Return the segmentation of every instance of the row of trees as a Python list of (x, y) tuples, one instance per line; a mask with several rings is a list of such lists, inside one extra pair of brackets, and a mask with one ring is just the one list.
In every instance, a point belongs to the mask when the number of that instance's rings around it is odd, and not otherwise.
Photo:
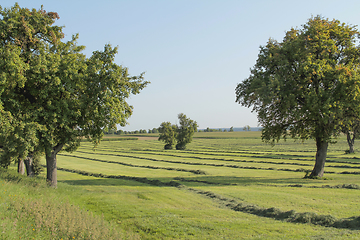
[[(160, 128), (155, 128), (151, 129), (147, 129), (149, 130), (147, 131), (143, 129), (133, 131), (129, 131), (117, 130), (117, 131), (113, 129), (108, 131), (104, 131), (104, 134), (110, 134), (121, 135), (126, 134), (124, 135), (131, 134), (136, 134), (155, 133), (159, 133)], [(202, 130), (199, 129), (198, 132), (225, 132), (229, 131), (230, 132), (234, 132), (234, 127), (230, 127), (229, 130), (225, 129), (212, 129), (208, 127), (206, 129)], [(251, 131), (251, 127), (248, 125), (247, 125), (243, 127), (243, 131)]]
[[(207, 128), (203, 130), (199, 130), (199, 132), (226, 132), (229, 130), (225, 129), (220, 129), (222, 128), (216, 129), (212, 129), (208, 127)], [(230, 127), (229, 132), (233, 132), (234, 130), (234, 128), (232, 127)]]
[(152, 130), (149, 129), (148, 131), (143, 129), (132, 131), (127, 131), (121, 130), (121, 129), (116, 131), (116, 130), (113, 129), (109, 131), (104, 131), (104, 134), (117, 135), (139, 134), (154, 133), (158, 133), (158, 129), (156, 128), (155, 128)]
[(132, 113), (132, 107), (125, 100), (132, 94), (137, 94), (149, 83), (143, 80), (143, 73), (138, 76), (129, 76), (128, 69), (113, 62), (118, 49), (106, 44), (103, 51), (94, 51), (90, 57), (86, 57), (81, 51), (86, 47), (77, 45), (78, 35), (73, 36), (71, 40), (66, 42), (62, 41), (64, 35), (61, 27), (54, 25), (59, 16), (54, 12), (46, 12), (41, 6), (41, 10), (22, 8), (17, 3), (11, 9), (0, 9), (0, 146), (2, 150), (0, 161), (1, 166), (6, 167), (13, 161), (21, 163), (27, 158), (30, 173), (33, 157), (44, 153), (46, 157), (47, 180), (51, 186), (57, 187), (56, 156), (60, 150), (73, 151), (78, 147), (82, 138), (90, 138), (95, 145), (99, 143), (103, 135), (103, 129), (116, 129), (117, 124), (123, 126), (127, 124), (126, 120)]
[(192, 137), (197, 130), (198, 125), (196, 121), (194, 121), (189, 118), (187, 118), (185, 114), (181, 113), (178, 116), (179, 121), (179, 125), (175, 125), (168, 122), (162, 122), (159, 128), (160, 135), (158, 140), (166, 142), (165, 143), (164, 149), (173, 149), (175, 144), (177, 150), (183, 150), (187, 147), (185, 146), (192, 141)]
[(303, 140), (308, 139), (315, 139), (317, 149), (314, 168), (309, 177), (323, 177), (328, 146), (342, 132), (347, 133), (349, 140), (354, 139), (358, 131), (356, 127), (360, 119), (360, 60), (359, 33), (355, 26), (351, 26), (336, 20), (330, 20), (317, 16), (312, 18), (299, 29), (292, 29), (287, 32), (282, 42), (270, 39), (266, 45), (261, 47), (256, 64), (251, 70), (251, 75), (236, 86), (236, 102), (247, 107), (252, 107), (253, 111), (257, 112), (259, 122), (262, 127), (262, 140), (273, 143), (289, 136)]

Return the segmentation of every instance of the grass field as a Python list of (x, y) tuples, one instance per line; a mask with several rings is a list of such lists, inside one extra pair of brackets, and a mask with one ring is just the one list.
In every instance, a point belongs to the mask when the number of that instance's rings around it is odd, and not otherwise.
[(347, 148), (346, 137), (340, 137), (337, 143), (329, 146), (325, 178), (318, 180), (304, 179), (305, 172), (313, 169), (316, 146), (313, 141), (297, 142), (293, 140), (282, 141), (273, 147), (261, 141), (260, 132), (240, 132), (216, 133), (196, 133), (193, 141), (185, 151), (163, 150), (163, 143), (156, 140), (156, 135), (138, 135), (136, 141), (120, 140), (104, 141), (94, 150), (90, 142), (83, 142), (79, 150), (71, 154), (64, 152), (58, 153), (58, 189), (54, 191), (82, 210), (91, 212), (109, 222), (112, 228), (118, 229), (123, 239), (360, 239), (360, 154), (344, 154)]

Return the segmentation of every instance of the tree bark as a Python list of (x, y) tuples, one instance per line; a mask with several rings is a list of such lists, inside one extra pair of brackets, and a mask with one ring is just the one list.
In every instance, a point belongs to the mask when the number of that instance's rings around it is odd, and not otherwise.
[(50, 153), (49, 155), (47, 152), (46, 157), (47, 176), (47, 181), (49, 185), (50, 186), (56, 188), (57, 186), (57, 161), (56, 156), (58, 152), (62, 149), (63, 145), (64, 144), (60, 144), (55, 147), (54, 147)]
[(323, 177), (325, 164), (327, 152), (328, 144), (328, 142), (324, 141), (319, 138), (317, 138), (316, 141), (317, 150), (316, 154), (315, 165), (309, 177), (311, 178), (318, 177)]
[(355, 137), (356, 137), (354, 132), (353, 137), (351, 137), (351, 135), (349, 131), (347, 131), (347, 140), (349, 147), (349, 153), (354, 153), (354, 145)]
[(18, 172), (19, 174), (24, 175), (25, 173), (25, 168), (24, 161), (23, 159), (19, 159), (18, 164)]
[(31, 177), (35, 176), (34, 168), (33, 167), (33, 157), (34, 157), (32, 153), (30, 153), (27, 157), (24, 162), (26, 167), (27, 176)]

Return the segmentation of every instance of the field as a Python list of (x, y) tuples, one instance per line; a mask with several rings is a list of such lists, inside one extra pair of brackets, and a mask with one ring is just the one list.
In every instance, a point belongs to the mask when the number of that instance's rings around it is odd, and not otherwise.
[(261, 141), (260, 132), (229, 132), (227, 133), (197, 133), (185, 151), (163, 150), (163, 143), (158, 141), (154, 135), (137, 136), (138, 140), (121, 140), (114, 138), (109, 141), (103, 141), (95, 150), (90, 142), (83, 142), (80, 148), (73, 153), (62, 152), (58, 154), (58, 189), (54, 191), (66, 197), (70, 203), (103, 218), (122, 232), (122, 237), (130, 239), (360, 239), (360, 204), (359, 200), (360, 186), (360, 154), (345, 154), (347, 144), (344, 136), (340, 137), (337, 143), (329, 146), (328, 155), (324, 179), (304, 179), (305, 174), (313, 168), (316, 147), (314, 141), (296, 142), (290, 139), (272, 146)]

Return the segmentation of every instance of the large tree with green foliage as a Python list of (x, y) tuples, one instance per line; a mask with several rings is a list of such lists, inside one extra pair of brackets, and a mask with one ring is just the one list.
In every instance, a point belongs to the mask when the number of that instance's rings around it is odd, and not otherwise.
[(253, 111), (258, 112), (258, 119), (262, 127), (262, 140), (274, 142), (283, 137), (289, 136), (302, 139), (315, 139), (317, 148), (315, 165), (309, 177), (323, 177), (328, 145), (341, 131), (342, 127), (348, 125), (352, 120), (346, 116), (349, 110), (355, 116), (360, 116), (360, 87), (359, 70), (360, 50), (357, 44), (359, 33), (355, 27), (342, 23), (337, 20), (329, 20), (318, 16), (310, 19), (299, 29), (292, 29), (287, 32), (282, 42), (270, 39), (266, 45), (261, 47), (256, 64), (252, 69), (250, 77), (237, 85), (236, 90), (236, 102), (247, 107), (253, 107)]
[[(20, 8), (17, 4), (12, 8), (0, 12), (2, 16), (0, 37), (2, 49), (15, 48), (14, 54), (9, 57), (5, 54), (6, 64), (14, 68), (14, 74), (6, 72), (6, 68), (0, 70), (6, 81), (14, 79), (15, 83), (1, 92), (1, 103), (5, 112), (9, 114), (8, 121), (3, 123), (5, 127), (9, 120), (20, 126), (18, 132), (23, 132), (24, 124), (29, 130), (27, 134), (18, 135), (15, 129), (4, 128), (0, 130), (5, 137), (10, 139), (1, 143), (7, 149), (10, 144), (21, 146), (9, 136), (15, 136), (17, 141), (26, 142), (27, 149), (17, 153), (18, 157), (24, 157), (33, 151), (44, 152), (46, 156), (47, 174), (47, 179), (50, 185), (56, 187), (57, 181), (56, 155), (61, 150), (73, 151), (78, 147), (82, 138), (91, 138), (94, 144), (98, 144), (103, 136), (103, 129), (116, 129), (116, 124), (125, 125), (127, 119), (132, 113), (132, 107), (125, 100), (132, 94), (138, 94), (148, 83), (143, 78), (143, 74), (136, 76), (129, 76), (127, 69), (113, 62), (118, 49), (106, 44), (104, 51), (96, 51), (88, 58), (80, 52), (85, 48), (76, 44), (77, 35), (71, 41), (65, 42), (61, 41), (63, 34), (61, 28), (53, 25), (58, 15), (54, 13), (47, 13), (43, 10), (31, 10)], [(7, 29), (12, 28), (12, 35), (7, 36)], [(15, 21), (21, 25), (13, 27)], [(19, 66), (13, 65), (16, 61), (20, 62)], [(28, 34), (28, 38), (23, 38), (23, 34)], [(20, 31), (24, 25), (24, 32)], [(31, 42), (37, 43), (32, 46)]]
[(39, 139), (38, 130), (42, 127), (33, 116), (30, 106), (35, 99), (31, 97), (30, 89), (27, 87), (28, 75), (32, 68), (43, 69), (42, 63), (34, 60), (40, 53), (45, 46), (50, 44), (55, 45), (62, 37), (61, 27), (52, 25), (58, 17), (56, 13), (40, 10), (21, 8), (16, 3), (15, 6), (9, 9), (2, 9), (0, 6), (0, 14), (1, 18), (0, 25), (0, 104), (3, 107), (2, 112), (3, 117), (0, 129), (0, 140), (3, 147), (3, 153), (1, 157), (1, 165), (6, 166), (15, 159), (21, 163), (26, 158), (38, 151)]

